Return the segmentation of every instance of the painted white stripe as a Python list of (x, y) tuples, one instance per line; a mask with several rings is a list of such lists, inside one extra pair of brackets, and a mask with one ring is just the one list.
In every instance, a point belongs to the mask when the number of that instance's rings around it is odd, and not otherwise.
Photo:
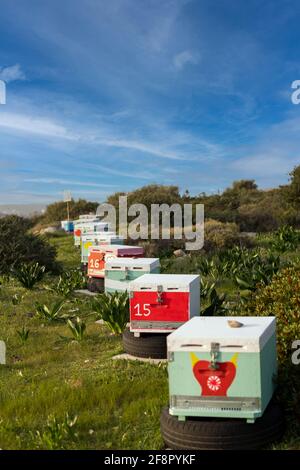
[(114, 289), (119, 291), (123, 291), (128, 290), (129, 292), (129, 287), (130, 281), (122, 281), (109, 279), (105, 278), (105, 289)]

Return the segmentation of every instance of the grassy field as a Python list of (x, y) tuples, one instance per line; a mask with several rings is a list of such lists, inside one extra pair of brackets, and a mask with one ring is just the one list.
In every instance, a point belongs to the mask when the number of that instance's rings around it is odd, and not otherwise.
[[(108, 329), (96, 323), (88, 297), (78, 294), (65, 302), (62, 312), (77, 314), (87, 322), (86, 338), (80, 342), (72, 341), (72, 335), (65, 322), (46, 323), (35, 315), (35, 301), (51, 305), (60, 298), (45, 287), (53, 281), (49, 276), (31, 291), (21, 288), (15, 280), (3, 281), (0, 287), (0, 338), (7, 343), (7, 366), (0, 366), (0, 449), (65, 448), (74, 449), (163, 449), (159, 426), (160, 409), (168, 402), (167, 370), (165, 364), (160, 366), (112, 359), (114, 355), (122, 352), (121, 338), (111, 335)], [(66, 268), (78, 267), (80, 260), (78, 251), (73, 246), (73, 238), (68, 236), (50, 238), (51, 243), (56, 246), (59, 259)], [(285, 440), (275, 448), (300, 448), (300, 443), (292, 422), (287, 429)], [(226, 279), (218, 288), (234, 297), (233, 287)], [(23, 344), (18, 333), (23, 327), (30, 330), (28, 340)], [(15, 305), (11, 300), (16, 293), (21, 300)]]

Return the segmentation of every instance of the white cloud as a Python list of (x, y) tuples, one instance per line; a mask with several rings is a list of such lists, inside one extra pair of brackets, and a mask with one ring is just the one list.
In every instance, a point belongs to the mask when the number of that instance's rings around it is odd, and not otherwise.
[(198, 64), (199, 60), (199, 54), (194, 52), (190, 50), (185, 50), (175, 55), (173, 59), (173, 62), (176, 69), (181, 70), (185, 65), (189, 64), (189, 63), (194, 65)]
[(75, 181), (66, 179), (54, 178), (28, 178), (23, 180), (23, 181), (31, 183), (53, 184), (66, 185), (74, 186), (93, 187), (97, 187), (114, 188), (118, 186), (116, 185), (102, 183), (98, 183), (79, 181)]
[(0, 79), (4, 80), (7, 83), (18, 80), (25, 80), (26, 77), (19, 64), (15, 64), (15, 65), (7, 67), (0, 69)]
[(68, 133), (67, 129), (63, 126), (54, 122), (47, 118), (40, 118), (14, 113), (1, 112), (0, 117), (0, 127), (6, 128), (10, 130), (40, 135), (40, 136), (53, 137), (75, 140), (75, 136)]
[(175, 160), (188, 160), (193, 159), (185, 156), (175, 148), (170, 148), (165, 143), (166, 139), (153, 139), (153, 142), (141, 140), (115, 137), (116, 130), (108, 128), (104, 129), (89, 129), (86, 131), (79, 130), (74, 128), (70, 130), (65, 126), (47, 117), (40, 117), (16, 113), (0, 113), (0, 128), (8, 129), (9, 131), (20, 132), (50, 138), (55, 138), (95, 145), (125, 149), (129, 149), (146, 153), (151, 154), (158, 157)]

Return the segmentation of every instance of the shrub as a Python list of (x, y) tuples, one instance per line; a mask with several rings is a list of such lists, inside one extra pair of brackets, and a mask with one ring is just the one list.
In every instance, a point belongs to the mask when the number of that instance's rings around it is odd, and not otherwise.
[(223, 223), (212, 219), (208, 219), (210, 220), (205, 221), (204, 230), (205, 228), (205, 242), (204, 247), (206, 251), (217, 250), (229, 248), (234, 245), (239, 244), (240, 240), (238, 226), (234, 223)]
[(277, 325), (277, 349), (279, 362), (278, 381), (278, 388), (277, 392), (281, 400), (285, 405), (286, 411), (291, 413), (289, 420), (295, 419), (295, 414), (300, 420), (300, 381), (299, 366), (293, 364), (291, 360), (292, 353), (295, 351), (292, 347), (293, 342), (300, 338), (300, 267), (289, 267), (276, 274), (273, 278), (272, 282), (267, 286), (261, 287), (247, 304), (246, 310), (243, 308), (240, 314), (246, 314), (258, 316), (275, 316)]
[[(47, 206), (46, 211), (40, 219), (40, 223), (54, 223), (59, 222), (66, 219), (67, 217), (66, 202), (60, 201), (51, 204)], [(83, 199), (80, 199), (77, 201), (72, 200), (69, 205), (70, 209), (70, 219), (76, 219), (82, 214), (95, 213), (97, 208), (99, 204), (96, 202), (90, 202)]]
[(32, 289), (36, 283), (40, 281), (44, 277), (45, 267), (41, 266), (37, 263), (32, 263), (26, 264), (24, 263), (14, 269), (13, 272), (14, 276), (18, 279), (22, 286), (28, 289)]
[(127, 292), (123, 293), (114, 292), (116, 293), (102, 294), (96, 297), (92, 303), (94, 311), (98, 313), (98, 319), (102, 319), (104, 322), (114, 334), (120, 334), (124, 331), (129, 320), (129, 300)]
[(46, 240), (33, 234), (28, 233), (28, 229), (30, 228), (30, 221), (21, 217), (13, 216), (7, 216), (0, 219), (0, 274), (8, 274), (13, 269), (23, 263), (38, 263), (46, 268), (47, 271), (57, 272), (60, 268), (55, 259), (56, 251), (54, 247), (50, 246)]
[(281, 271), (274, 276), (272, 282), (267, 286), (262, 286), (251, 299), (247, 309), (248, 313), (259, 316), (275, 316), (277, 321), (277, 337), (279, 358), (282, 362), (286, 360), (291, 361), (292, 349), (292, 342), (296, 339), (300, 339), (300, 267), (290, 267)]
[(300, 237), (299, 232), (295, 230), (292, 226), (284, 225), (273, 234), (273, 240), (271, 244), (272, 248), (276, 251), (282, 253), (288, 251), (292, 251), (296, 249), (300, 241)]

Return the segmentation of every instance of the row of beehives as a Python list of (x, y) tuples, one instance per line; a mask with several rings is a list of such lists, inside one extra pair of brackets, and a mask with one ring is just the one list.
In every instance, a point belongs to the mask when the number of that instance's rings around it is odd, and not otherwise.
[(108, 224), (90, 221), (87, 225), (92, 229), (87, 232), (85, 224), (85, 232), (75, 226), (74, 236), (75, 244), (78, 244), (78, 237), (80, 237), (81, 253), (81, 259), (82, 265), (86, 265), (86, 271), (89, 279), (104, 279), (104, 292), (123, 292), (128, 291), (130, 295), (130, 330), (139, 332), (152, 331), (169, 332), (195, 315), (199, 315), (200, 307), (200, 279), (198, 275), (182, 275), (172, 274), (166, 275), (160, 274), (160, 262), (158, 258), (143, 258), (144, 251), (143, 247), (125, 245), (122, 237), (110, 231)]
[(105, 292), (128, 291), (130, 296), (130, 331), (135, 334), (152, 333), (172, 333), (167, 337), (169, 368), (170, 413), (180, 417), (191, 416), (242, 417), (251, 420), (262, 415), (274, 392), (274, 378), (277, 366), (276, 353), (275, 318), (241, 317), (235, 318), (240, 324), (241, 328), (231, 328), (229, 317), (199, 318), (200, 306), (200, 279), (198, 275), (159, 274), (159, 258), (143, 258), (143, 248), (124, 245), (122, 238), (108, 231), (109, 227), (103, 225), (100, 231), (96, 221), (98, 233), (81, 233), (82, 263), (87, 263), (87, 273), (89, 278), (105, 278)]

